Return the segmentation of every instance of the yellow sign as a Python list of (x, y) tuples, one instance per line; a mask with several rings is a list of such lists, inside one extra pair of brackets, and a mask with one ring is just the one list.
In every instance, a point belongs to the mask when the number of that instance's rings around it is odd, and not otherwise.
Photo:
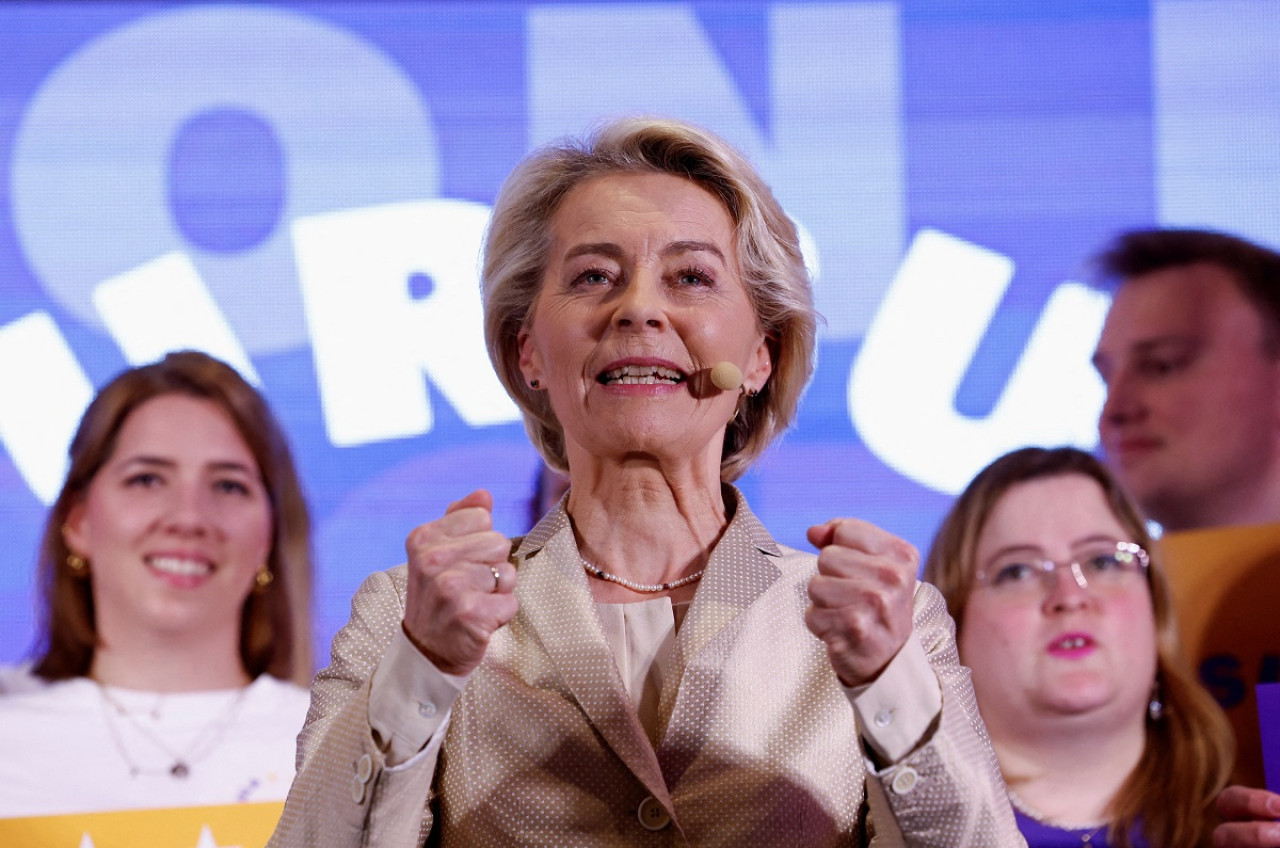
[(283, 802), (271, 802), (200, 807), (149, 809), (82, 814), (0, 819), (0, 845), (27, 848), (264, 848), (283, 810)]
[(1227, 527), (1169, 533), (1161, 541), (1173, 589), (1184, 647), (1202, 682), (1225, 709), (1237, 736), (1238, 758), (1235, 780), (1253, 786), (1264, 786), (1255, 685), (1280, 681), (1280, 523), (1259, 526)]

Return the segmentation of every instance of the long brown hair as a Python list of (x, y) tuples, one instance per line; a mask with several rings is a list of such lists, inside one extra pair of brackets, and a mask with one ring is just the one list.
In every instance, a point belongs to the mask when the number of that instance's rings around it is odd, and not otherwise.
[(1138, 821), (1151, 845), (1185, 848), (1210, 844), (1212, 827), (1216, 822), (1214, 800), (1228, 780), (1234, 757), (1234, 741), (1224, 713), (1206, 690), (1199, 685), (1181, 653), (1171, 593), (1156, 543), (1151, 538), (1141, 512), (1098, 458), (1073, 447), (1018, 449), (995, 460), (978, 474), (956, 500), (938, 530), (926, 560), (923, 577), (941, 590), (959, 632), (964, 627), (964, 612), (973, 584), (978, 543), (989, 517), (1000, 500), (1015, 484), (1050, 477), (1082, 474), (1098, 483), (1113, 514), (1133, 540), (1151, 554), (1148, 576), (1156, 629), (1157, 662), (1156, 679), (1164, 708), (1161, 718), (1146, 721), (1146, 739), (1141, 759), (1110, 803), (1109, 843), (1117, 848), (1130, 848), (1130, 831)]
[(252, 678), (264, 673), (308, 685), (311, 677), (310, 636), (311, 559), (308, 512), (285, 436), (263, 397), (228, 365), (201, 352), (186, 351), (170, 353), (158, 362), (125, 370), (100, 389), (84, 414), (69, 449), (70, 464), (66, 480), (47, 517), (37, 564), (37, 578), (42, 601), (42, 617), (34, 673), (51, 681), (87, 675), (98, 644), (91, 581), (68, 566), (69, 551), (62, 529), (73, 506), (84, 498), (93, 479), (114, 452), (118, 434), (131, 413), (147, 401), (162, 395), (179, 394), (211, 401), (226, 413), (257, 463), (272, 511), (272, 543), (267, 565), (274, 579), (264, 592), (250, 592), (242, 610), (240, 654), (245, 670)]

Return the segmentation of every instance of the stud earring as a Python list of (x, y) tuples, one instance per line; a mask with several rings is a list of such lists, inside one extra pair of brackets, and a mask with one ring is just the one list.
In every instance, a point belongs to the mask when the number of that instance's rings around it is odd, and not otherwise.
[(257, 572), (255, 576), (256, 589), (259, 591), (265, 590), (274, 580), (274, 575), (264, 564)]
[(537, 390), (540, 388), (540, 381), (536, 379), (531, 379), (529, 384), (532, 389)]
[(1153, 686), (1148, 708), (1148, 713), (1149, 719), (1153, 722), (1158, 722), (1162, 719), (1165, 707), (1161, 699), (1159, 682), (1153, 685)]
[(75, 576), (87, 576), (88, 564), (86, 560), (80, 556), (74, 553), (69, 553), (65, 560), (68, 567)]

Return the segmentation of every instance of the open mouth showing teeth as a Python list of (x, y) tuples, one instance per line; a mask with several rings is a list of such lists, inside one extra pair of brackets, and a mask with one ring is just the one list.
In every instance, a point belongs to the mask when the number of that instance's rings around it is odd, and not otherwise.
[(631, 385), (665, 384), (672, 385), (678, 384), (684, 380), (684, 375), (673, 369), (657, 366), (647, 366), (630, 365), (602, 372), (597, 379), (601, 384), (608, 385), (614, 384)]
[(212, 567), (209, 563), (193, 560), (170, 557), (153, 557), (148, 560), (149, 565), (158, 572), (179, 576), (204, 576), (212, 573)]
[(1062, 639), (1055, 643), (1055, 647), (1060, 650), (1076, 650), (1081, 649), (1087, 646), (1090, 642), (1085, 637), (1077, 636)]

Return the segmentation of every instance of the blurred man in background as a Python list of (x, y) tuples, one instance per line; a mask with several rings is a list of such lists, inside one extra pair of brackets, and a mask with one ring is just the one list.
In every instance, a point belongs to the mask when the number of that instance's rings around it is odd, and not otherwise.
[(1123, 234), (1100, 257), (1101, 270), (1118, 285), (1093, 361), (1108, 388), (1099, 428), (1107, 459), (1148, 513), (1168, 531), (1280, 521), (1280, 254), (1230, 235), (1196, 230), (1147, 230)]
[(1152, 519), (1160, 523), (1184, 641), (1204, 683), (1226, 709), (1236, 731), (1239, 751), (1236, 780), (1260, 787), (1263, 777), (1254, 685), (1280, 680), (1280, 617), (1275, 608), (1280, 596), (1280, 254), (1229, 234), (1199, 230), (1154, 229), (1123, 233), (1100, 254), (1096, 263), (1115, 294), (1093, 360), (1108, 390), (1098, 427), (1107, 461)]

